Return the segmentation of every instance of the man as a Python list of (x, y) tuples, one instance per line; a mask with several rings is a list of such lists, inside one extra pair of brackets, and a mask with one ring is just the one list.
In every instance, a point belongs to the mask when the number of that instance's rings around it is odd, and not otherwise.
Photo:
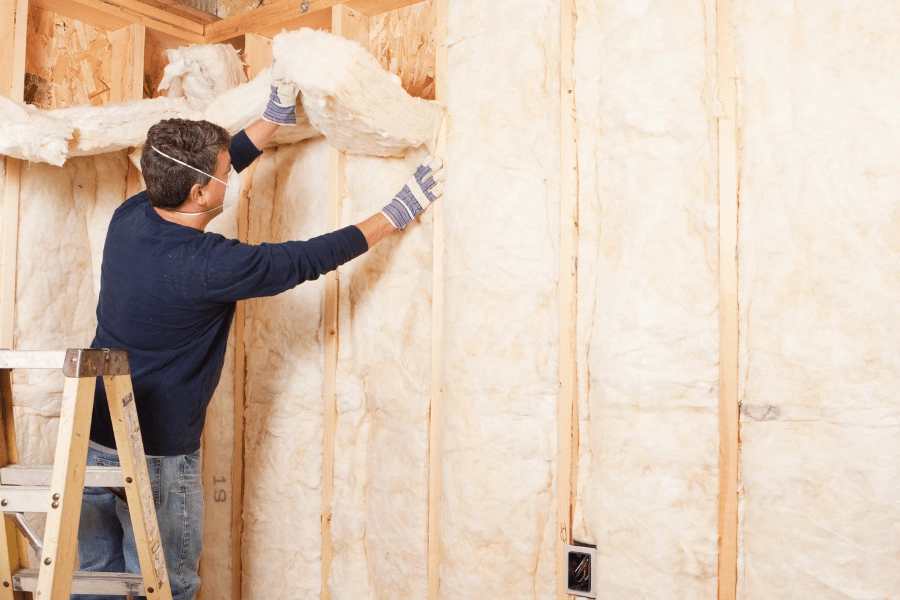
[[(294, 124), (295, 88), (283, 84), (275, 87), (263, 118), (231, 138), (224, 129), (208, 122), (175, 119), (160, 122), (151, 128), (140, 160), (147, 190), (130, 198), (115, 211), (108, 230), (102, 261), (97, 333), (91, 347), (127, 349), (135, 397), (173, 599), (191, 600), (200, 585), (198, 571), (202, 536), (203, 504), (199, 450), (207, 406), (219, 381), (231, 322), (237, 300), (278, 294), (332, 270), (363, 253), (394, 230), (403, 228), (441, 194), (439, 159), (427, 160), (383, 211), (356, 225), (308, 240), (250, 246), (203, 230), (236, 193), (237, 179), (228, 175), (232, 168), (239, 173), (257, 158), (278, 126)], [(83, 571), (140, 572), (127, 504), (106, 488), (86, 488), (79, 532), (79, 552)], [(95, 397), (87, 465), (118, 466), (118, 458), (102, 378)]]

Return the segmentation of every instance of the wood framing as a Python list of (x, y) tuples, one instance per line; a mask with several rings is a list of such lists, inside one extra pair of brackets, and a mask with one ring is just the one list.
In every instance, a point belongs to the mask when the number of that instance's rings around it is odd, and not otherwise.
[(317, 29), (332, 29), (332, 17), (331, 8), (343, 4), (338, 0), (309, 0), (306, 11), (302, 10), (301, 0), (276, 0), (276, 1), (206, 26), (204, 35), (207, 43), (219, 43), (249, 33), (254, 33), (271, 37), (285, 29), (289, 30), (305, 27)]
[[(2, 270), (0, 274), (0, 348), (12, 349), (14, 345), (14, 333), (18, 231), (19, 196), (22, 161), (7, 157), (3, 197), (2, 242)], [(0, 93), (16, 101), (22, 101), (24, 92), (25, 62), (28, 4), (28, 0), (0, 0), (0, 20), (4, 21), (0, 29), (4, 64), (10, 67), (0, 69), (3, 78)]]
[(573, 71), (576, 14), (574, 0), (562, 0), (560, 8), (560, 253), (559, 288), (559, 409), (558, 418), (557, 509), (556, 566), (557, 578), (556, 597), (561, 600), (569, 597), (566, 591), (568, 566), (565, 546), (572, 542), (572, 516), (575, 494), (578, 448), (576, 335), (577, 311), (578, 196), (577, 131)]
[(6, 163), (3, 204), (2, 270), (0, 284), (0, 348), (14, 349), (15, 306), (16, 290), (19, 207), (20, 186), (22, 161), (7, 156)]
[(136, 0), (32, 0), (33, 4), (43, 9), (112, 31), (136, 23), (146, 27), (148, 37), (163, 47), (174, 47), (195, 43), (204, 43), (204, 25)]
[(412, 5), (422, 1), (423, 0), (348, 0), (343, 3), (347, 6), (368, 16), (374, 16), (382, 13)]
[[(433, 208), (432, 338), (432, 367), (431, 400), (429, 415), (429, 474), (428, 497), (428, 551), (427, 580), (428, 600), (440, 600), (440, 566), (442, 554), (441, 541), (442, 461), (442, 387), (443, 375), (442, 366), (444, 335), (444, 234), (443, 201), (434, 203)], [(448, 0), (436, 0), (436, 22), (434, 31), (435, 51), (435, 99), (443, 104), (447, 98), (446, 77), (448, 47), (442, 43), (447, 34), (448, 28), (447, 16)], [(446, 147), (446, 111), (438, 139), (436, 154), (442, 156)]]
[[(327, 600), (331, 597), (328, 582), (333, 556), (331, 532), (332, 507), (334, 491), (334, 460), (337, 413), (336, 383), (339, 343), (338, 327), (339, 317), (339, 271), (333, 271), (326, 276), (324, 381), (323, 400), (323, 456), (321, 532), (322, 536), (322, 563), (321, 600)], [(344, 194), (346, 155), (330, 147), (329, 177), (328, 230), (333, 231), (341, 228), (342, 202)], [(332, 8), (331, 31), (348, 39), (365, 40), (367, 35), (366, 16), (339, 4)]]
[(719, 401), (719, 487), (718, 510), (718, 600), (735, 600), (737, 584), (738, 472), (739, 450), (738, 365), (739, 339), (738, 275), (737, 256), (738, 228), (736, 93), (732, 0), (716, 0), (719, 99), (724, 114), (718, 119), (719, 198), (719, 314), (720, 336)]
[(131, 24), (110, 33), (109, 38), (112, 48), (111, 78), (109, 84), (111, 102), (143, 99), (143, 78), (145, 39), (145, 26), (138, 24)]
[[(27, 566), (27, 549), (24, 545), (24, 539), (17, 534), (17, 530), (11, 519), (3, 518), (0, 540), (0, 600), (12, 600), (16, 597), (11, 588), (12, 581), (11, 574), (19, 568)], [(11, 369), (0, 369), (0, 420), (0, 467), (18, 463), (18, 456), (13, 411), (11, 377)]]
[(414, 4), (422, 0), (308, 0), (307, 7), (304, 12), (302, 0), (277, 0), (258, 8), (206, 25), (204, 35), (207, 43), (217, 43), (235, 38), (246, 33), (254, 33), (271, 37), (285, 29), (289, 30), (305, 27), (316, 29), (331, 30), (333, 26), (331, 8), (341, 5), (357, 13), (362, 17), (375, 15)]
[[(231, 548), (232, 572), (232, 600), (238, 600), (242, 594), (242, 523), (244, 468), (244, 449), (243, 445), (246, 371), (246, 355), (244, 343), (244, 332), (246, 308), (246, 301), (237, 302), (235, 317), (234, 335), (235, 351), (234, 382), (234, 419), (232, 465), (232, 525)], [(246, 65), (246, 76), (251, 79), (264, 69), (269, 67), (272, 61), (271, 40), (255, 34), (247, 34), (244, 41), (243, 58)], [(249, 236), (250, 192), (253, 177), (259, 161), (255, 161), (241, 173), (241, 194), (238, 207), (238, 240), (247, 243)]]
[(0, 70), (0, 93), (15, 100), (22, 100), (24, 88), (25, 58), (25, 47), (27, 27), (28, 5), (28, 0), (0, 0), (0, 56), (6, 66)]

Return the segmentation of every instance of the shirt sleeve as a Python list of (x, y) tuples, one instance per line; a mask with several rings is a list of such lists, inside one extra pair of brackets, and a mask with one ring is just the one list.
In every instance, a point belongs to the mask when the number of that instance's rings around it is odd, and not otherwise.
[(232, 137), (231, 144), (229, 151), (232, 165), (239, 174), (242, 171), (261, 155), (262, 151), (257, 149), (243, 129)]
[(306, 281), (313, 280), (364, 253), (369, 249), (363, 233), (354, 225), (340, 230), (313, 238), (307, 241), (291, 241), (282, 243), (253, 245), (245, 244), (218, 236), (210, 252), (207, 268), (207, 291), (209, 299), (215, 302), (232, 302), (249, 298), (269, 296), (284, 292)]

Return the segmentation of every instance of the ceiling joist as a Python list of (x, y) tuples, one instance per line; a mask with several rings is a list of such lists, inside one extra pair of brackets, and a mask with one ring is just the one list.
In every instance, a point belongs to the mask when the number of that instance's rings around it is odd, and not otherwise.
[(176, 47), (180, 45), (223, 42), (250, 33), (271, 37), (282, 31), (306, 27), (327, 30), (331, 29), (331, 8), (342, 4), (367, 16), (371, 16), (414, 4), (422, 0), (277, 0), (254, 9), (222, 19), (170, 0), (29, 0), (34, 6), (112, 31), (133, 24), (146, 26), (148, 38), (163, 47)]

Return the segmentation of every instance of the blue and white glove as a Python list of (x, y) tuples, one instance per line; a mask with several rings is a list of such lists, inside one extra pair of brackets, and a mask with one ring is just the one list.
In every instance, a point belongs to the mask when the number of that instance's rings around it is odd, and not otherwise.
[(298, 92), (297, 87), (292, 83), (281, 81), (275, 81), (271, 86), (271, 95), (267, 106), (263, 114), (263, 119), (276, 124), (290, 126), (296, 125), (295, 109)]
[(392, 200), (381, 212), (395, 227), (402, 230), (414, 219), (442, 195), (444, 175), (441, 159), (433, 156), (429, 155)]

